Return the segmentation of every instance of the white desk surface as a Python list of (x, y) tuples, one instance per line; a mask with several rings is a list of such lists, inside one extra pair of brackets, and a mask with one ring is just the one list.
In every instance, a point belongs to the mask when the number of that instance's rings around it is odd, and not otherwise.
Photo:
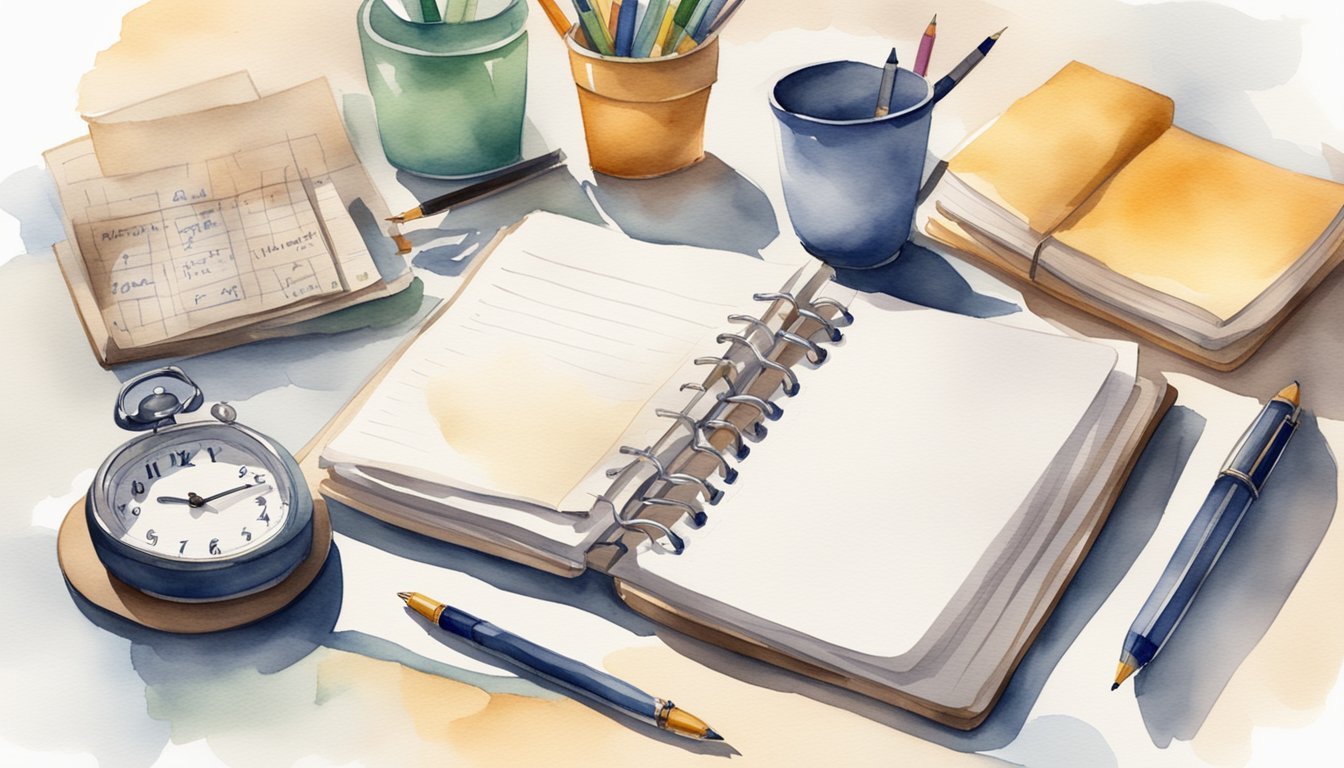
[[(55, 563), (55, 528), (106, 453), (125, 438), (108, 418), (120, 381), (148, 366), (102, 371), (86, 346), (48, 247), (61, 234), (39, 152), (80, 134), (76, 85), (105, 48), (78, 101), (84, 111), (100, 111), (239, 69), (249, 69), (263, 94), (325, 74), (343, 102), (352, 136), (392, 209), (408, 208), (416, 194), (377, 155), (354, 29), (356, 2), (230, 2), (75, 0), (13, 7), (0, 31), (7, 114), (0, 163), (0, 315), (7, 335), (0, 478), (10, 495), (0, 518), (1, 616), (0, 763), (7, 765), (690, 765), (733, 759), (753, 765), (1269, 766), (1335, 764), (1344, 712), (1339, 674), (1344, 658), (1344, 533), (1335, 513), (1344, 421), (1344, 368), (1337, 340), (1344, 289), (1336, 274), (1243, 370), (1222, 376), (1145, 349), (1147, 370), (1167, 373), (1182, 394), (1117, 512), (994, 716), (980, 729), (964, 735), (658, 629), (623, 610), (595, 578), (566, 583), (456, 552), (446, 565), (508, 595), (497, 624), (536, 600), (568, 610), (615, 648), (605, 667), (703, 716), (729, 737), (730, 752), (650, 733), (477, 661), (454, 665), (452, 651), (418, 653), (338, 626), (340, 573), (329, 574), (295, 614), (217, 637), (185, 639), (148, 632), (101, 615), (68, 594)], [(463, 212), (441, 228), (465, 237), (538, 206), (610, 221), (637, 235), (793, 256), (795, 246), (782, 201), (765, 90), (779, 71), (835, 57), (880, 62), (893, 43), (908, 57), (933, 11), (941, 21), (932, 72), (941, 72), (990, 31), (1010, 26), (992, 55), (937, 111), (930, 151), (939, 155), (1074, 57), (1175, 97), (1179, 125), (1286, 167), (1344, 181), (1344, 101), (1339, 100), (1341, 6), (1321, 0), (1230, 0), (1202, 3), (1012, 0), (919, 2), (760, 0), (748, 4), (725, 36), (705, 142), (711, 157), (693, 171), (651, 183), (595, 179), (589, 174), (564, 50), (536, 8), (531, 17), (530, 145), (565, 148), (571, 172)], [(1158, 663), (1118, 692), (1108, 690), (1120, 640), (1201, 499), (1226, 448), (1264, 399), (1292, 378), (1302, 379), (1309, 418), (1249, 526)], [(297, 449), (321, 426), (410, 327), (256, 346), (190, 361), (209, 399), (230, 399), (247, 422)], [(443, 551), (347, 519), (344, 532), (434, 560)], [(955, 271), (984, 296), (1022, 303), (1016, 291), (951, 258)], [(452, 290), (451, 261), (428, 259), (418, 271), (433, 296)], [(1046, 300), (1030, 306), (1094, 335), (1115, 332)], [(351, 569), (364, 544), (348, 544)]]

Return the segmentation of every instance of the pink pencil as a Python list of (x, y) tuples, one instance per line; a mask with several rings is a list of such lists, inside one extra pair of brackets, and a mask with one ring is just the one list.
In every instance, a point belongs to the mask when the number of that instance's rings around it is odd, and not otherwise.
[(919, 45), (913, 71), (923, 77), (927, 72), (929, 61), (936, 37), (937, 27), (935, 14), (926, 28)]

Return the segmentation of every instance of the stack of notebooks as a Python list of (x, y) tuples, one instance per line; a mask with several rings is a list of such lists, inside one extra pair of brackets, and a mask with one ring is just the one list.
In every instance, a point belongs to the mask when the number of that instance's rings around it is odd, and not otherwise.
[[(397, 293), (413, 282), (408, 267), (378, 226), (388, 213), (348, 140), (326, 81), (317, 80), (259, 99), (244, 72), (91, 119), (91, 134), (45, 153), (64, 208), (67, 240), (56, 245), (57, 259), (97, 359), (105, 366), (139, 359), (201, 353), (258, 339), (316, 331), (341, 330), (379, 322), (375, 312), (348, 312), (336, 319), (322, 316)], [(415, 301), (398, 311), (407, 316), (419, 306)]]
[(609, 230), (537, 212), (479, 257), (459, 293), (435, 314), (316, 439), (306, 469), (323, 494), (389, 523), (570, 577), (592, 567), (611, 576), (622, 599), (638, 612), (698, 637), (897, 705), (958, 728), (972, 728), (987, 715), (1097, 534), (1133, 462), (1175, 391), (1137, 376), (1136, 346), (1071, 337), (1046, 326), (1019, 327), (959, 316), (842, 289), (817, 263), (795, 269), (722, 252), (635, 243)]
[(1014, 277), (1030, 280), (1045, 291), (1187, 357), (1217, 369), (1229, 370), (1244, 362), (1344, 256), (1344, 185), (1284, 170), (1173, 126), (1174, 104), (1169, 98), (1073, 61), (1035, 91), (1019, 100), (954, 154), (929, 203), (927, 233)]

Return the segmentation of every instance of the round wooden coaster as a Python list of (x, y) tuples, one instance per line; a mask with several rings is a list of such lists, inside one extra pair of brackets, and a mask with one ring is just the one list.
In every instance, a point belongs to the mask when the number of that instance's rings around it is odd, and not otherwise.
[(124, 618), (150, 628), (171, 632), (191, 634), (213, 632), (237, 627), (257, 621), (278, 611), (293, 601), (313, 582), (325, 563), (332, 540), (332, 529), (324, 501), (319, 498), (314, 501), (313, 518), (313, 544), (309, 556), (281, 583), (253, 595), (209, 603), (181, 603), (150, 596), (124, 583), (110, 574), (99, 559), (92, 545), (82, 496), (70, 509), (60, 528), (57, 545), (58, 560), (65, 577), (74, 589), (93, 604)]

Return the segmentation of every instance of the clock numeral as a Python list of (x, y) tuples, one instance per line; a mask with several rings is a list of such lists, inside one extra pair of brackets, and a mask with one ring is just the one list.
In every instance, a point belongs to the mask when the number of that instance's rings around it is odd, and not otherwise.
[(179, 554), (183, 554), (185, 550), (186, 545), (188, 544), (189, 540), (180, 540)]
[(248, 466), (244, 465), (239, 467), (238, 476), (240, 478), (244, 477), (249, 473)]
[(142, 496), (146, 493), (146, 488), (145, 484), (137, 480), (132, 482), (132, 492), (134, 496)]
[(152, 546), (156, 546), (159, 540), (159, 536), (154, 529), (149, 529), (146, 533), (146, 539), (148, 543)]
[(142, 510), (140, 506), (137, 505), (130, 508), (130, 512), (132, 516), (139, 516)]
[(213, 462), (217, 461), (217, 455), (221, 449), (216, 448), (207, 446), (205, 449), (209, 456), (211, 461)]
[(118, 516), (124, 516), (125, 511), (126, 513), (127, 504), (123, 503), (117, 505), (116, 508)]
[(252, 533), (248, 531), (246, 527), (243, 527), (241, 534), (244, 538), (245, 541), (250, 542), (252, 539)]
[(253, 476), (254, 483), (259, 484), (265, 484), (267, 481), (265, 474), (255, 473)]
[(145, 465), (147, 479), (151, 480), (157, 477), (161, 477), (162, 476), (157, 462), (150, 462)]
[(266, 523), (267, 527), (269, 527), (270, 519), (268, 514), (264, 508), (256, 520), (263, 521)]
[(195, 466), (192, 462), (193, 452), (185, 450), (178, 450), (170, 453), (169, 456), (171, 465), (181, 467), (190, 467)]
[(219, 545), (219, 538), (215, 538), (210, 541), (208, 549), (209, 553), (213, 555), (217, 555), (222, 554)]

